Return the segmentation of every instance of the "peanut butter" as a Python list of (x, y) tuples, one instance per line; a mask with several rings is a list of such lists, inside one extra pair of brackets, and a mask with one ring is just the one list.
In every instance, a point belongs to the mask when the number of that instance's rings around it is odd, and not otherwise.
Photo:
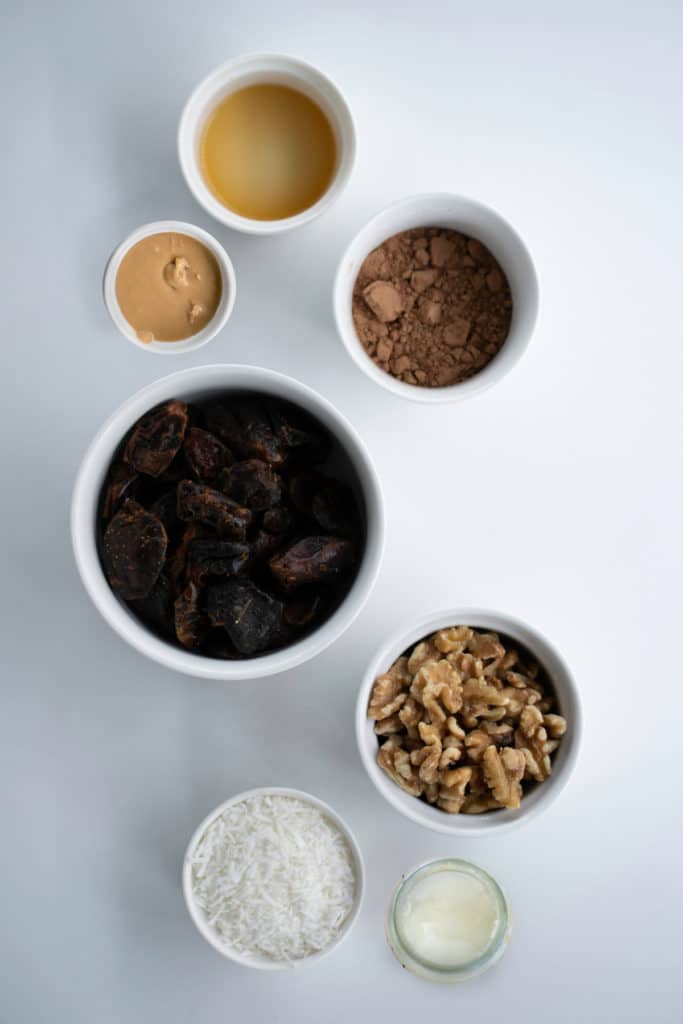
[(142, 239), (127, 252), (120, 264), (116, 278), (116, 297), (122, 313), (134, 329), (139, 339), (146, 343), (154, 341), (171, 342), (187, 339), (200, 331), (211, 321), (220, 303), (222, 288), (221, 273), (216, 259), (206, 246), (188, 235), (172, 233), (159, 233)]

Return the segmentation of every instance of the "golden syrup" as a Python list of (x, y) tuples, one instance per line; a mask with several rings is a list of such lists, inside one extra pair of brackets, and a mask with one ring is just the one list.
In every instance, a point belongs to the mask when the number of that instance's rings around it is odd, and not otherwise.
[(225, 97), (210, 115), (202, 136), (200, 147), (200, 164), (206, 184), (219, 202), (240, 216), (257, 220), (277, 220), (294, 216), (310, 207), (324, 195), (333, 179), (337, 162), (337, 149), (331, 124), (321, 108), (310, 98), (294, 88), (276, 84), (259, 84), (243, 88)]

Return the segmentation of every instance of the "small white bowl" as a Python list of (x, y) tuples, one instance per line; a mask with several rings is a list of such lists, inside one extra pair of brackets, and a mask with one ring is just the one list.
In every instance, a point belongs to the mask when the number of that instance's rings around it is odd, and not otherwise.
[[(136, 229), (115, 249), (106, 265), (103, 282), (103, 295), (105, 304), (113, 322), (122, 335), (138, 347), (146, 351), (162, 355), (176, 355), (196, 350), (210, 341), (226, 324), (232, 312), (236, 296), (236, 280), (233, 265), (225, 250), (213, 236), (197, 226), (184, 222), (168, 220), (149, 223)], [(211, 321), (201, 330), (184, 340), (141, 342), (135, 330), (122, 313), (116, 295), (116, 279), (121, 262), (130, 249), (144, 238), (161, 233), (172, 233), (186, 235), (199, 241), (212, 253), (220, 269), (222, 289), (219, 305)]]
[[(356, 708), (356, 736), (362, 763), (372, 782), (383, 797), (397, 810), (412, 821), (440, 833), (465, 837), (503, 832), (531, 818), (549, 806), (565, 786), (576, 762), (581, 733), (581, 714), (578, 690), (569, 668), (559, 652), (543, 635), (522, 621), (503, 613), (475, 608), (459, 607), (421, 617), (409, 628), (404, 627), (379, 649), (369, 664), (359, 691)], [(530, 651), (545, 670), (553, 686), (559, 713), (567, 718), (567, 731), (553, 757), (552, 773), (546, 781), (535, 786), (523, 797), (520, 808), (499, 810), (478, 815), (451, 815), (411, 795), (400, 788), (377, 764), (378, 741), (372, 720), (367, 717), (368, 702), (374, 681), (378, 675), (386, 671), (397, 658), (416, 643), (439, 629), (459, 624), (488, 629), (508, 636)]]
[[(301, 60), (278, 54), (249, 54), (230, 61), (212, 72), (196, 87), (183, 109), (178, 130), (178, 153), (181, 169), (190, 190), (206, 211), (227, 226), (246, 233), (268, 235), (289, 230), (309, 222), (329, 208), (342, 192), (350, 177), (355, 160), (356, 134), (350, 109), (339, 89), (320, 71)], [(302, 92), (315, 102), (327, 116), (334, 134), (337, 150), (337, 165), (333, 179), (324, 195), (310, 207), (291, 217), (275, 220), (258, 220), (240, 216), (220, 202), (207, 186), (201, 172), (199, 152), (202, 134), (208, 118), (217, 105), (230, 93), (251, 85), (264, 83), (287, 85)]]
[[(105, 304), (114, 323), (121, 333), (138, 347), (156, 354), (173, 355), (192, 351), (205, 345), (224, 327), (232, 312), (236, 297), (236, 280), (233, 265), (224, 248), (209, 232), (189, 223), (169, 220), (149, 223), (140, 227), (130, 234), (113, 252), (106, 266), (103, 281), (103, 292)], [(200, 331), (186, 339), (179, 341), (155, 341), (147, 343), (141, 341), (121, 310), (116, 295), (116, 278), (121, 262), (130, 249), (144, 238), (161, 233), (183, 234), (200, 241), (213, 255), (220, 269), (222, 290), (219, 305), (211, 321)]]
[[(399, 200), (376, 215), (353, 239), (341, 259), (334, 283), (333, 300), (334, 315), (341, 340), (357, 366), (376, 383), (400, 397), (427, 403), (456, 402), (480, 393), (503, 378), (521, 358), (531, 338), (538, 312), (538, 283), (532, 260), (522, 240), (510, 225), (494, 210), (473, 199), (445, 193), (432, 193)], [(355, 282), (361, 266), (368, 254), (388, 238), (402, 231), (420, 227), (437, 227), (458, 230), (479, 240), (489, 248), (504, 270), (509, 282), (513, 301), (512, 319), (508, 336), (497, 355), (477, 374), (463, 382), (436, 388), (406, 384), (381, 369), (366, 352), (357, 336), (352, 317), (352, 298)]]
[[(183, 864), (182, 879), (183, 892), (188, 912), (199, 932), (210, 945), (225, 957), (243, 966), (264, 970), (276, 970), (302, 967), (320, 960), (338, 946), (350, 932), (358, 917), (363, 900), (365, 880), (362, 855), (355, 837), (346, 823), (330, 806), (314, 796), (299, 790), (282, 787), (263, 787), (245, 791), (231, 798), (213, 810), (197, 828), (188, 845)], [(287, 962), (273, 961), (265, 957), (252, 957), (230, 950), (208, 924), (202, 910), (197, 906), (192, 889), (192, 859), (195, 848), (210, 824), (228, 808), (249, 798), (268, 795), (288, 796), (307, 803), (321, 811), (337, 828), (347, 842), (352, 857), (356, 883), (354, 904), (342, 928), (336, 938), (325, 948), (300, 960)]]
[[(330, 402), (305, 385), (289, 377), (264, 368), (235, 365), (209, 365), (177, 371), (143, 388), (122, 404), (101, 427), (84, 456), (74, 487), (71, 511), (71, 535), (76, 564), (88, 594), (105, 620), (132, 647), (168, 668), (199, 677), (234, 681), (259, 678), (282, 672), (308, 661), (335, 641), (351, 625), (367, 601), (378, 574), (384, 547), (384, 505), (378, 476), (367, 449), (353, 427)], [(344, 454), (364, 507), (366, 528), (364, 553), (352, 586), (333, 614), (310, 634), (287, 647), (255, 657), (232, 661), (211, 658), (177, 647), (151, 632), (111, 590), (102, 568), (97, 547), (96, 531), (100, 492), (112, 459), (125, 434), (145, 412), (162, 402), (174, 398), (196, 401), (228, 391), (253, 391), (284, 399), (302, 408), (326, 427)]]

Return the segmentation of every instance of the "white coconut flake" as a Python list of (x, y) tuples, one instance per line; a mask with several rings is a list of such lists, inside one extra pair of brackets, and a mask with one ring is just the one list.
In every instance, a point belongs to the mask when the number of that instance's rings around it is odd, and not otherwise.
[(313, 805), (289, 796), (265, 795), (251, 797), (232, 806), (211, 822), (194, 849), (191, 863), (193, 896), (223, 945), (237, 953), (279, 961), (299, 960), (327, 947), (337, 936), (353, 907), (356, 883), (352, 857), (347, 842), (334, 823)]

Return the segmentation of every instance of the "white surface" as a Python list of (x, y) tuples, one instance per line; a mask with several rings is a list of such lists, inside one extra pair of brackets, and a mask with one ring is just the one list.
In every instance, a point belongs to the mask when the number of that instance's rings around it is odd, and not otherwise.
[[(351, 357), (370, 379), (400, 397), (429, 404), (461, 401), (474, 397), (502, 379), (521, 359), (530, 341), (537, 318), (539, 301), (537, 276), (527, 248), (513, 227), (495, 211), (476, 200), (450, 193), (439, 192), (410, 196), (393, 203), (374, 216), (355, 236), (341, 257), (334, 282), (333, 303), (335, 322), (341, 339)], [(477, 239), (494, 252), (508, 279), (513, 302), (512, 318), (505, 343), (494, 359), (474, 376), (460, 384), (436, 388), (418, 387), (399, 380), (378, 367), (359, 342), (352, 317), (352, 296), (359, 270), (369, 253), (388, 238), (403, 231), (425, 226), (436, 225), (461, 231)]]
[[(292, 1023), (448, 1020), (524, 1022), (539, 1015), (560, 1023), (680, 1021), (681, 819), (681, 471), (681, 52), (683, 13), (676, 3), (536, 3), (367, 4), (180, 2), (65, 3), (2, 5), (3, 202), (1, 259), (3, 392), (2, 827), (3, 913), (0, 1006), (2, 1024), (178, 1024), (206, 1020)], [(115, 242), (141, 222), (167, 217), (191, 220), (216, 233), (234, 260), (240, 291), (231, 322), (210, 348), (210, 361), (256, 361), (299, 377), (329, 397), (353, 420), (373, 451), (386, 489), (389, 543), (381, 578), (363, 615), (343, 639), (306, 668), (241, 688), (174, 675), (131, 651), (102, 621), (77, 579), (68, 538), (68, 502), (77, 464), (99, 424), (126, 396), (161, 374), (162, 363), (135, 349), (113, 329), (101, 299), (102, 268)], [(457, 603), (492, 604), (538, 625), (568, 657), (582, 691), (586, 728), (572, 783), (547, 813), (511, 834), (463, 841), (439, 837), (404, 820), (375, 793), (359, 762), (353, 735), (353, 705), (364, 666), (378, 642), (409, 614)], [(496, 388), (458, 407), (421, 408), (384, 393), (358, 372), (336, 339), (329, 295), (342, 248), (372, 213), (402, 195), (435, 188), (477, 196), (507, 216), (528, 244), (541, 278), (541, 313), (534, 340), (521, 364)], [(194, 827), (211, 808), (240, 789), (277, 783), (307, 790), (335, 806), (358, 836), (367, 866), (367, 899), (352, 937), (327, 959), (305, 971), (264, 976), (229, 965), (198, 936), (182, 903), (182, 855)], [(342, 199), (328, 214), (296, 233), (265, 240), (229, 233), (206, 218), (184, 187), (174, 154), (180, 106), (200, 76), (232, 55), (261, 48), (290, 52), (314, 62), (340, 83), (357, 118), (358, 167)], [(421, 859), (445, 854), (471, 858), (493, 873), (509, 895), (514, 921), (510, 951), (489, 974), (456, 989), (431, 987), (399, 970), (383, 940), (383, 910), (400, 872)], [(199, 353), (179, 358), (191, 366), (206, 361)]]
[[(137, 392), (107, 419), (90, 445), (79, 470), (72, 501), (71, 532), (77, 567), (90, 596), (108, 623), (135, 648), (165, 666), (208, 679), (255, 679), (301, 665), (340, 637), (361, 612), (373, 588), (381, 566), (385, 534), (385, 519), (379, 475), (363, 442), (352, 426), (326, 399), (298, 381), (262, 367), (208, 364), (171, 373)], [(143, 625), (113, 593), (102, 570), (93, 527), (103, 480), (121, 439), (145, 412), (159, 403), (175, 397), (194, 402), (231, 389), (260, 391), (290, 400), (318, 418), (339, 443), (338, 468), (364, 497), (367, 526), (364, 551), (355, 579), (343, 602), (320, 628), (291, 645), (242, 663), (206, 657), (168, 643)]]
[[(527, 826), (530, 818), (546, 813), (568, 783), (581, 755), (582, 720), (581, 697), (569, 666), (553, 643), (528, 624), (512, 616), (488, 609), (459, 605), (421, 615), (415, 612), (409, 625), (404, 623), (374, 652), (367, 665), (357, 698), (355, 720), (358, 751), (369, 778), (381, 795), (400, 812), (420, 825), (450, 836), (469, 840), (476, 835), (499, 836), (502, 832)], [(404, 651), (412, 649), (417, 642), (439, 629), (462, 623), (494, 631), (512, 638), (533, 654), (552, 680), (559, 712), (567, 719), (567, 730), (553, 758), (553, 774), (541, 785), (536, 786), (523, 798), (521, 807), (514, 811), (504, 809), (495, 814), (446, 814), (435, 806), (417, 799), (395, 784), (377, 764), (377, 738), (372, 721), (366, 715), (375, 678), (387, 670)]]

